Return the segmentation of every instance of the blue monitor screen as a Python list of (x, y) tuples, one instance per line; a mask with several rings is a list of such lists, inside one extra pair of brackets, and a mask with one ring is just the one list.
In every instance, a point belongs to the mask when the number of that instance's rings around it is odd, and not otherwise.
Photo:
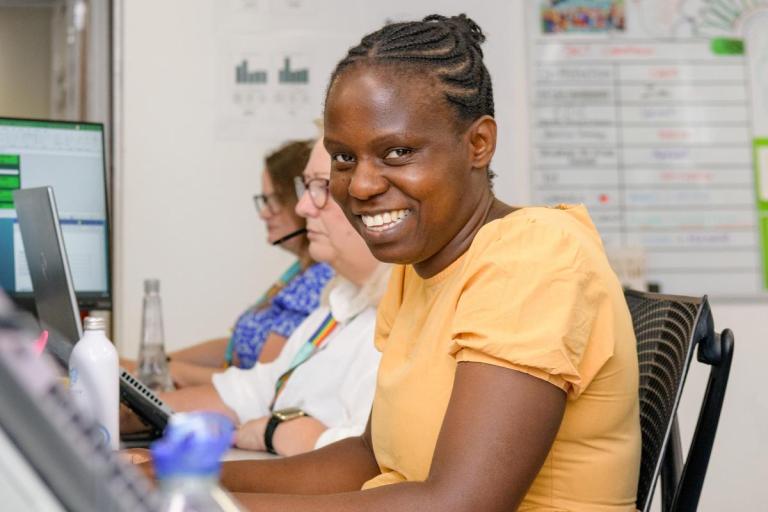
[(106, 200), (104, 136), (102, 124), (25, 120), (0, 117), (0, 285), (9, 295), (18, 297), (31, 296), (32, 287), (12, 196), (14, 189), (47, 186), (54, 188), (65, 246), (78, 299), (110, 299), (109, 236)]

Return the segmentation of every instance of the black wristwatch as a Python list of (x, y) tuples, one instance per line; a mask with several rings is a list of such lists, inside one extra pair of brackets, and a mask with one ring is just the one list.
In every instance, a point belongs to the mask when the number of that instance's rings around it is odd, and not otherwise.
[(300, 417), (309, 416), (308, 414), (299, 408), (294, 407), (278, 410), (273, 412), (266, 426), (264, 434), (264, 445), (268, 453), (276, 454), (272, 442), (275, 430), (279, 424), (285, 421), (289, 421)]

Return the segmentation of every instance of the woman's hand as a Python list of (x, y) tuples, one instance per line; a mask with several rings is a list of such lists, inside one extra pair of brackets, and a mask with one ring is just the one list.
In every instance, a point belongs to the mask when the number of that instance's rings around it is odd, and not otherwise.
[(132, 434), (147, 431), (149, 428), (133, 411), (121, 403), (119, 406), (119, 427), (121, 433)]
[(120, 367), (124, 369), (129, 373), (136, 374), (137, 370), (137, 361), (132, 359), (120, 358), (119, 363)]
[(213, 375), (218, 372), (223, 371), (223, 369), (197, 365), (197, 364), (172, 359), (168, 364), (170, 374), (176, 389), (210, 384)]
[(142, 448), (131, 448), (127, 449), (119, 450), (118, 454), (121, 459), (131, 464), (138, 465), (143, 464), (141, 463), (151, 462), (151, 453), (148, 449)]
[[(313, 450), (318, 439), (327, 427), (317, 419), (306, 416), (280, 423), (274, 431), (272, 440), (274, 449), (278, 454), (288, 456), (295, 455)], [(262, 417), (245, 423), (236, 431), (235, 444), (237, 448), (259, 451), (266, 451), (264, 436), (269, 417)]]
[(153, 486), (156, 478), (150, 450), (142, 448), (131, 448), (118, 451), (119, 456), (122, 460), (134, 465), (150, 482)]
[(267, 451), (264, 442), (264, 434), (269, 417), (262, 417), (245, 423), (238, 428), (235, 434), (235, 447), (243, 449), (257, 451)]

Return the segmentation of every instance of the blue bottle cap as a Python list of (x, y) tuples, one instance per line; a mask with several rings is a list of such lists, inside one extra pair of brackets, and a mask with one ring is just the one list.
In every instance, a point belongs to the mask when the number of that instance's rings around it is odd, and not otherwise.
[(161, 479), (173, 476), (198, 476), (215, 475), (219, 474), (221, 457), (232, 445), (234, 426), (231, 420), (222, 414), (209, 412), (174, 413), (166, 427), (163, 437), (150, 446), (157, 477)]

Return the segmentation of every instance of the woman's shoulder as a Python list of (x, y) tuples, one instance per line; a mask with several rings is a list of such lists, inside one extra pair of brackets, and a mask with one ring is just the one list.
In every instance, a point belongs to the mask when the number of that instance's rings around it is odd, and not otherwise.
[(560, 204), (555, 206), (532, 206), (518, 207), (507, 215), (491, 222), (482, 228), (480, 234), (484, 231), (488, 231), (491, 239), (512, 239), (516, 237), (535, 234), (542, 236), (561, 238), (577, 235), (590, 237), (594, 241), (599, 241), (600, 237), (587, 209), (583, 204), (573, 205)]
[(299, 274), (278, 293), (274, 298), (272, 302), (274, 307), (279, 307), (291, 310), (301, 311), (307, 314), (315, 309), (319, 304), (322, 291), (330, 279), (333, 277), (334, 273), (331, 267), (324, 263), (315, 263)]
[(297, 277), (297, 279), (305, 282), (320, 283), (322, 287), (334, 275), (334, 270), (327, 263), (313, 263)]
[(283, 290), (284, 294), (289, 295), (305, 294), (309, 291), (320, 292), (334, 275), (333, 269), (328, 265), (324, 263), (314, 263), (308, 267), (287, 284)]
[(603, 254), (604, 250), (600, 236), (585, 206), (581, 205), (558, 205), (553, 207), (530, 206), (520, 207), (503, 217), (489, 223), (478, 232), (470, 250), (473, 254), (471, 259), (502, 261), (509, 259), (528, 259), (542, 262), (563, 257), (580, 259), (595, 254)]

